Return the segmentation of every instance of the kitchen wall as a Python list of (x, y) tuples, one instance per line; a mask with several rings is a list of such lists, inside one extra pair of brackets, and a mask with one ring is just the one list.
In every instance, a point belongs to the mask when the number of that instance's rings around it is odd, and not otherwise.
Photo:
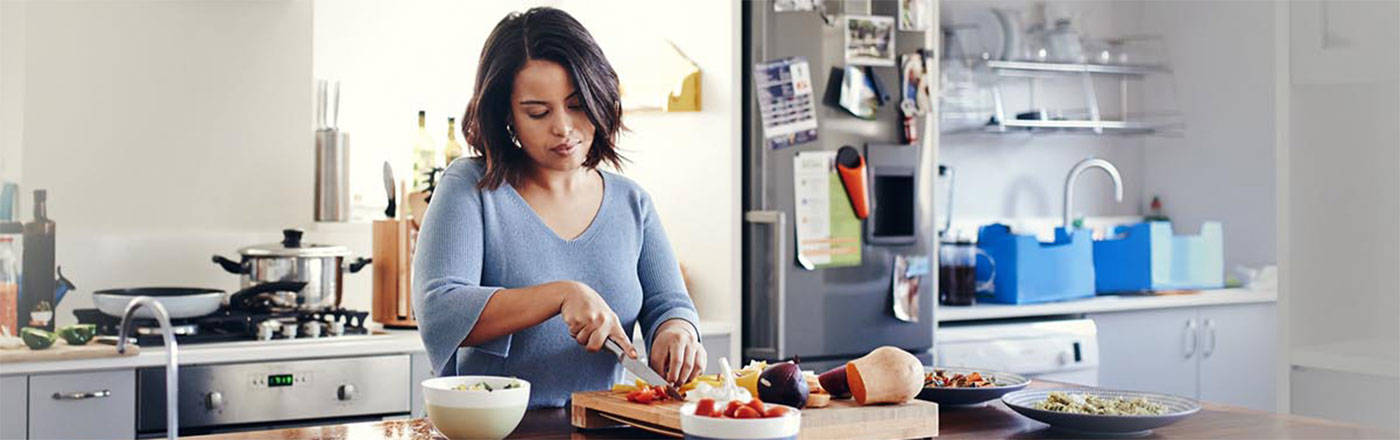
[[(59, 305), (59, 324), (71, 322), (70, 309), (90, 306), (92, 290), (121, 286), (190, 285), (235, 289), (237, 277), (219, 272), (208, 260), (213, 252), (232, 253), (241, 245), (275, 241), (279, 229), (311, 220), (312, 151), (311, 1), (302, 1), (200, 1), (4, 2), (0, 35), (0, 110), (6, 179), (22, 177), (22, 193), (41, 187), (49, 191), (49, 215), (58, 222), (57, 262), (80, 289)], [(31, 218), (27, 202), (22, 217)]]
[[(1080, 160), (1092, 156), (1107, 159), (1119, 169), (1124, 185), (1122, 203), (1115, 202), (1112, 183), (1107, 175), (1097, 170), (1085, 174), (1076, 185), (1074, 215), (1096, 217), (1138, 215), (1151, 197), (1143, 195), (1142, 137), (1078, 134), (1032, 134), (1020, 133), (992, 134), (953, 131), (940, 137), (940, 162), (956, 169), (956, 191), (953, 210), (954, 222), (971, 228), (988, 221), (1021, 222), (1028, 218), (1043, 220), (1034, 223), (1058, 225), (1062, 214), (1063, 190), (1066, 173)], [(1077, 1), (1073, 2), (1054, 2), (1054, 7), (1074, 15), (1074, 26), (1084, 35), (1097, 38), (1114, 37), (1133, 33), (1140, 5), (1134, 2)], [(1034, 92), (1028, 79), (1003, 79), (1006, 109), (1010, 115), (1036, 107), (1059, 109), (1081, 109), (1085, 107), (1078, 80), (1037, 79)], [(941, 8), (943, 26), (976, 23), (976, 16), (991, 7), (1017, 11), (1024, 25), (1037, 16), (1034, 1), (944, 1)], [(1105, 114), (1119, 114), (1117, 82), (1097, 81), (1096, 86)], [(969, 42), (963, 47), (976, 47), (970, 32), (957, 34)], [(955, 129), (950, 123), (944, 128)]]
[[(623, 121), (631, 130), (622, 134), (618, 144), (629, 161), (621, 172), (651, 192), (673, 247), (691, 277), (692, 293), (703, 319), (730, 322), (737, 329), (739, 316), (739, 144), (738, 5), (718, 2), (704, 7), (685, 1), (573, 1), (495, 2), (340, 0), (315, 2), (315, 75), (344, 81), (341, 126), (352, 135), (352, 191), (357, 194), (357, 213), (371, 217), (384, 206), (380, 170), (385, 159), (395, 164), (395, 170), (407, 170), (418, 109), (427, 110), (429, 131), (440, 143), (446, 139), (446, 117), (460, 117), (471, 96), (479, 53), (490, 31), (507, 13), (545, 4), (567, 10), (588, 28), (625, 81), (628, 76), (646, 75), (659, 53), (651, 51), (670, 39), (702, 68), (702, 111), (689, 113), (628, 112)], [(358, 227), (322, 224), (317, 226), (352, 240)]]
[[(1050, 9), (1074, 17), (1074, 27), (1085, 37), (1101, 39), (1143, 34), (1161, 36), (1158, 43), (1142, 46), (1164, 59), (1173, 72), (1129, 84), (1129, 112), (1175, 115), (1184, 128), (1152, 136), (1068, 134), (991, 134), (945, 133), (941, 139), (941, 162), (956, 167), (955, 223), (1010, 219), (1031, 224), (1058, 224), (1062, 211), (1064, 178), (1070, 167), (1087, 155), (1111, 160), (1123, 175), (1124, 191), (1123, 203), (1114, 203), (1111, 181), (1097, 170), (1084, 175), (1075, 187), (1075, 216), (1119, 217), (1145, 214), (1153, 197), (1160, 196), (1179, 233), (1196, 234), (1202, 221), (1220, 220), (1225, 226), (1225, 266), (1228, 273), (1237, 265), (1255, 267), (1275, 263), (1275, 201), (1272, 83), (1272, 33), (1243, 32), (1239, 29), (1271, 29), (1271, 3), (1264, 2), (1205, 1), (1187, 2), (1141, 0), (1128, 2), (1078, 1), (1049, 1)], [(1035, 86), (1035, 100), (1025, 79), (1005, 79), (1007, 111), (1012, 113), (1034, 107), (1083, 108), (1078, 82), (1042, 80)], [(1037, 1), (944, 1), (943, 24), (972, 23), (974, 10), (995, 7), (1018, 11), (1024, 25), (1037, 15)], [(1104, 114), (1119, 114), (1119, 87), (1115, 81), (1099, 80), (1095, 83)]]

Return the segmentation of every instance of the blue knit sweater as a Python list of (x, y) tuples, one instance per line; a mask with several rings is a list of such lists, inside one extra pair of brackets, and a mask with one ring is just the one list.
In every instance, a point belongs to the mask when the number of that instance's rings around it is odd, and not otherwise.
[(531, 382), (530, 408), (565, 406), (572, 392), (606, 389), (622, 379), (622, 369), (609, 352), (588, 353), (568, 333), (567, 326), (558, 314), (542, 323), (474, 347), (458, 347), (474, 327), (488, 299), (500, 289), (524, 287), (560, 280), (577, 280), (595, 289), (616, 313), (626, 331), (639, 322), (648, 347), (659, 324), (675, 317), (695, 325), (699, 319), (686, 291), (676, 261), (649, 195), (630, 179), (602, 170), (604, 188), (601, 207), (584, 233), (572, 240), (563, 240), (547, 226), (508, 182), (493, 190), (479, 190), (475, 186), (484, 173), (483, 161), (465, 158), (453, 162), (440, 179), (418, 235), (413, 266), (413, 304), (423, 342), (436, 375), (496, 375), (517, 377)]

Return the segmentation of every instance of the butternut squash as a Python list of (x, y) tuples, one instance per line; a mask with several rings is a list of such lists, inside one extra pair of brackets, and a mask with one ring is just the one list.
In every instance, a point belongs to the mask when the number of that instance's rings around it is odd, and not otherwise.
[(899, 348), (883, 345), (865, 356), (847, 363), (845, 367), (847, 380), (851, 393), (857, 402), (862, 405), (882, 403), (904, 403), (914, 398), (923, 386), (924, 373), (922, 364), (915, 356)]

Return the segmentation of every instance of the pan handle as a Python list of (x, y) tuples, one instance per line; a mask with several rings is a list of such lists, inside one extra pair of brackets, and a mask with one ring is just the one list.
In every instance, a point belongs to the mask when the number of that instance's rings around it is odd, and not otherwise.
[(215, 254), (212, 258), (212, 262), (219, 264), (223, 269), (232, 274), (244, 274), (248, 273), (248, 267), (243, 264)]

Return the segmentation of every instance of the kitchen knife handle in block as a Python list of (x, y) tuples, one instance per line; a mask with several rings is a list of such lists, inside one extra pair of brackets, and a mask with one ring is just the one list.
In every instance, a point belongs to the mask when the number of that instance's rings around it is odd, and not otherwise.
[(853, 146), (843, 146), (838, 151), (836, 166), (838, 174), (850, 201), (856, 217), (863, 220), (869, 216), (869, 196), (868, 196), (865, 160)]

